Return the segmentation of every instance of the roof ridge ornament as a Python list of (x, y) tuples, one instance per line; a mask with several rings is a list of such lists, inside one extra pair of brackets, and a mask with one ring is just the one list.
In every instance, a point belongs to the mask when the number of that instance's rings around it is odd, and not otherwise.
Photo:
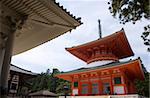
[(103, 38), (102, 37), (102, 35), (101, 28), (100, 19), (98, 19), (98, 23), (99, 31), (99, 39)]
[(120, 31), (125, 32), (123, 27)]

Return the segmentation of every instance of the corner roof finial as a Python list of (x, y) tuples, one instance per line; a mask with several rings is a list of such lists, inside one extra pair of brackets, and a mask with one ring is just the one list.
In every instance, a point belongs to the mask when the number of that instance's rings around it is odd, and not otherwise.
[(98, 19), (98, 22), (99, 26), (98, 24), (99, 28), (99, 39), (103, 38), (102, 37), (101, 27), (100, 20), (100, 19)]
[(123, 31), (124, 33), (124, 28), (123, 28), (119, 31)]

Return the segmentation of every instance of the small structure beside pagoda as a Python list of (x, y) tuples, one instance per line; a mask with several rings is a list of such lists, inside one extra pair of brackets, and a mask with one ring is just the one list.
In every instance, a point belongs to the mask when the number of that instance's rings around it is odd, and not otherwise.
[(30, 98), (57, 98), (58, 95), (47, 90), (42, 90), (32, 93), (31, 93), (28, 95), (32, 97)]
[(124, 61), (120, 61), (118, 60), (123, 59), (134, 55), (127, 38), (123, 29), (113, 34), (85, 44), (70, 48), (66, 48), (66, 50), (78, 58), (86, 62), (88, 66), (67, 72), (62, 73), (57, 75), (57, 77), (66, 80), (70, 81), (72, 85), (71, 87), (73, 96), (77, 95), (79, 96), (100, 95), (115, 95), (134, 94), (136, 93), (136, 89), (134, 83), (135, 79), (143, 80), (144, 78), (144, 72), (142, 66), (141, 61), (139, 58), (134, 60)]

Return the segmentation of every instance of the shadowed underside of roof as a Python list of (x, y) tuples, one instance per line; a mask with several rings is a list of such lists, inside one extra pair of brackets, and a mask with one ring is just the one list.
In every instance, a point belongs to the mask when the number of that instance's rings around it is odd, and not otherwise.
[(15, 55), (23, 52), (33, 48), (40, 45), (57, 37), (64, 34), (65, 33), (74, 29), (78, 26), (82, 24), (80, 20), (82, 18), (77, 18), (74, 16), (62, 6), (61, 6), (54, 0), (1, 0), (2, 4), (2, 7), (0, 7), (4, 9), (4, 12), (6, 8), (7, 9), (9, 13), (13, 13), (12, 17), (20, 17), (19, 19), (26, 16), (27, 17), (26, 20), (23, 25), (21, 30), (17, 30), (15, 33), (14, 45), (13, 50), (13, 55)]

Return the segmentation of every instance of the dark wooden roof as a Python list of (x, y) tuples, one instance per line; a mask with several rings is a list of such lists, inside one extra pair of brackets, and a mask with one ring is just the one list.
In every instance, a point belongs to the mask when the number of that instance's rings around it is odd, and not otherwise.
[(47, 90), (40, 90), (42, 91), (33, 92), (35, 93), (30, 93), (29, 96), (58, 96), (58, 95)]
[(60, 4), (59, 2), (56, 2), (56, 0), (53, 0), (55, 4), (59, 7), (69, 15), (81, 24), (83, 24), (81, 21), (81, 17), (77, 17), (70, 13), (70, 11), (66, 11), (68, 10), (61, 5)]
[(28, 70), (26, 70), (17, 66), (11, 64), (10, 67), (10, 71), (11, 71), (23, 74), (32, 75), (37, 75), (37, 73), (34, 73)]

